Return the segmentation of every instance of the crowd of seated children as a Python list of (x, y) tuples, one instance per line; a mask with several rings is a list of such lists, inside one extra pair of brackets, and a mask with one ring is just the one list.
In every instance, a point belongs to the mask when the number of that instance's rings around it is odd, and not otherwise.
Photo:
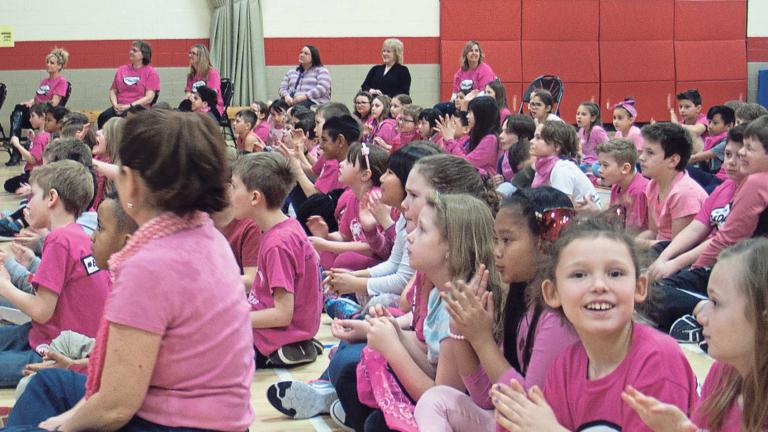
[(707, 113), (708, 125), (708, 136), (705, 140), (703, 150), (692, 155), (687, 169), (690, 175), (709, 193), (726, 179), (726, 175), (722, 167), (724, 159), (724, 151), (727, 141), (728, 130), (735, 125), (735, 114), (732, 109), (724, 105), (711, 106)]
[(533, 162), (530, 149), (536, 126), (534, 120), (529, 116), (518, 114), (513, 114), (502, 121), (502, 129), (499, 135), (499, 142), (503, 155), (499, 158), (497, 173), (493, 178), (499, 193), (504, 196), (509, 196), (518, 188), (530, 187), (535, 173), (532, 166)]

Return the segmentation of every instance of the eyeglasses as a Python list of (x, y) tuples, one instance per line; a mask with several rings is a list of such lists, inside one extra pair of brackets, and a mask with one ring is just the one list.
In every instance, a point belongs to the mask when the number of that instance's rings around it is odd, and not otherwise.
[(416, 121), (411, 119), (406, 119), (401, 117), (396, 120), (400, 123), (416, 123)]
[(548, 209), (541, 212), (536, 212), (535, 216), (539, 224), (542, 233), (541, 237), (545, 240), (550, 241), (554, 241), (558, 239), (563, 229), (576, 217), (576, 210), (573, 208), (562, 207)]

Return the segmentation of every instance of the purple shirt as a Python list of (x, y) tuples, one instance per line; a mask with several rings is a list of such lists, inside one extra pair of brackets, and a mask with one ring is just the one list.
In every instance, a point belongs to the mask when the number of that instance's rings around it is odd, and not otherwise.
[(611, 205), (622, 205), (626, 210), (626, 226), (639, 231), (647, 229), (648, 223), (648, 217), (647, 198), (645, 193), (649, 180), (640, 174), (635, 173), (633, 178), (625, 190), (621, 190), (621, 187), (617, 184), (612, 186), (610, 199)]
[[(144, 97), (147, 91), (160, 92), (160, 81), (159, 76), (154, 68), (149, 65), (145, 65), (135, 70), (129, 63), (118, 68), (110, 88), (116, 90), (118, 104), (130, 104)], [(147, 108), (151, 108), (151, 101), (143, 105)]]
[(302, 73), (299, 68), (293, 68), (287, 72), (282, 81), (278, 93), (281, 98), (287, 95), (294, 97), (301, 95), (306, 95), (314, 104), (321, 104), (330, 102), (332, 82), (331, 76), (328, 70), (322, 66), (310, 67), (310, 68)]
[(584, 128), (579, 128), (578, 135), (581, 144), (582, 158), (582, 163), (587, 164), (592, 164), (598, 160), (596, 152), (596, 147), (601, 144), (609, 140), (608, 136), (603, 127), (599, 125), (594, 125), (591, 130), (588, 137), (585, 134)]
[(188, 76), (185, 87), (185, 92), (196, 92), (198, 87), (202, 86), (206, 86), (216, 91), (217, 93), (217, 103), (216, 108), (220, 115), (224, 115), (223, 109), (224, 107), (223, 98), (221, 88), (221, 79), (218, 71), (211, 66), (206, 76), (196, 75), (194, 77)]

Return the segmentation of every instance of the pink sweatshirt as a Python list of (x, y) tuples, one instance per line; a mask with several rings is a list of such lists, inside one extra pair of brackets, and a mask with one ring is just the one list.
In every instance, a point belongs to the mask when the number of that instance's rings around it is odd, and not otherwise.
[(498, 138), (492, 134), (488, 134), (482, 138), (474, 150), (467, 152), (464, 146), (455, 140), (448, 140), (444, 141), (444, 145), (448, 153), (462, 157), (472, 164), (478, 171), (482, 175), (495, 175), (497, 170), (497, 163), (499, 156), (500, 148), (498, 144)]
[(720, 252), (726, 248), (732, 246), (740, 241), (751, 237), (757, 228), (760, 216), (768, 207), (768, 171), (749, 175), (736, 190), (731, 209), (725, 224), (712, 239), (708, 246), (694, 263), (692, 267), (713, 267)]

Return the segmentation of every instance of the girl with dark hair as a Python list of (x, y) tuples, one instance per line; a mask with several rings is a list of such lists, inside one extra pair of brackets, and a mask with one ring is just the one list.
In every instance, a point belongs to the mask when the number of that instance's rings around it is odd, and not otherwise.
[[(447, 386), (436, 387), (426, 392), (417, 404), (416, 418), (421, 430), (438, 431), (467, 430), (493, 430), (494, 418), (489, 392), (493, 382), (508, 382), (513, 378), (519, 381), (527, 388), (533, 385), (543, 386), (550, 365), (559, 353), (576, 340), (576, 336), (557, 314), (544, 308), (538, 297), (538, 287), (535, 283), (536, 267), (547, 245), (547, 229), (540, 216), (549, 208), (573, 208), (567, 196), (553, 188), (546, 187), (537, 189), (520, 189), (504, 202), (495, 219), (496, 244), (494, 253), (496, 265), (503, 283), (507, 285), (504, 307), (497, 319), (490, 305), (491, 300), (477, 279), (478, 285), (458, 284), (463, 290), (453, 288), (445, 298), (450, 315), (452, 332), (465, 336), (453, 348), (454, 357), (469, 395)], [(500, 320), (503, 327), (500, 335), (494, 335), (494, 324)]]
[(373, 98), (371, 94), (365, 91), (359, 91), (355, 96), (353, 100), (354, 115), (358, 118), (363, 125), (363, 137), (366, 138), (369, 133), (374, 118), (372, 114), (372, 104)]
[(498, 172), (494, 177), (494, 182), (497, 187), (497, 191), (503, 195), (508, 196), (520, 187), (529, 187), (534, 175), (530, 150), (531, 146), (530, 142), (533, 138), (536, 127), (534, 120), (529, 116), (521, 114), (515, 114), (508, 117), (503, 121), (502, 130), (499, 136), (500, 143), (503, 154), (499, 161)]
[(150, 65), (152, 54), (151, 46), (145, 41), (138, 40), (132, 43), (129, 55), (130, 63), (118, 68), (110, 88), (109, 97), (112, 106), (100, 114), (98, 118), (98, 129), (101, 129), (106, 121), (115, 116), (124, 116), (128, 109), (136, 105), (141, 105), (149, 109), (156, 95), (160, 90), (160, 79), (155, 69)]
[(390, 146), (397, 135), (397, 121), (391, 115), (390, 111), (392, 101), (389, 96), (383, 95), (378, 95), (372, 100), (371, 112), (373, 120), (370, 126), (371, 130), (368, 136), (368, 141), (381, 147), (386, 148)]
[(443, 137), (448, 138), (443, 142), (447, 152), (464, 158), (477, 168), (481, 175), (495, 175), (497, 171), (497, 163), (499, 155), (499, 149), (498, 134), (500, 130), (499, 125), (499, 113), (497, 105), (493, 98), (486, 96), (474, 98), (469, 104), (467, 116), (470, 130), (469, 139), (463, 147), (458, 141), (446, 137), (453, 137), (455, 132), (455, 125), (446, 117), (437, 124)]
[(580, 142), (582, 158), (580, 168), (589, 175), (598, 176), (599, 163), (597, 159), (597, 154), (596, 150), (597, 146), (609, 140), (608, 136), (602, 125), (600, 114), (600, 108), (595, 102), (587, 101), (582, 103), (577, 107), (576, 118), (576, 122), (578, 129), (578, 137)]
[(492, 81), (485, 86), (485, 95), (494, 98), (497, 104), (500, 114), (500, 121), (503, 125), (504, 120), (511, 114), (508, 104), (506, 89), (501, 81), (497, 78), (496, 80)]
[(290, 106), (301, 104), (309, 107), (313, 105), (326, 103), (330, 101), (332, 81), (329, 71), (322, 64), (318, 49), (311, 45), (306, 45), (299, 51), (299, 65), (294, 69), (288, 71), (281, 82), (278, 93), (281, 99)]

